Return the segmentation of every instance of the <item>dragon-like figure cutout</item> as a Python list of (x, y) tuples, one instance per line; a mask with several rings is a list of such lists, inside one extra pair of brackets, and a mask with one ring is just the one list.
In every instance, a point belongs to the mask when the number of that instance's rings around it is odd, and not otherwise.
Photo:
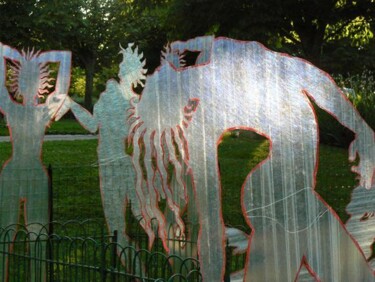
[[(257, 42), (245, 42), (224, 38), (215, 38), (207, 36), (183, 42), (173, 42), (160, 67), (148, 76), (141, 96), (131, 103), (128, 117), (129, 133), (134, 149), (132, 158), (136, 174), (136, 189), (143, 216), (147, 222), (155, 215), (162, 230), (166, 226), (164, 218), (158, 213), (157, 201), (165, 195), (169, 209), (174, 211), (177, 224), (183, 233), (184, 228), (177, 212), (194, 201), (199, 218), (198, 251), (204, 281), (222, 281), (224, 276), (225, 250), (226, 239), (221, 207), (221, 190), (217, 148), (223, 133), (228, 130), (239, 129), (251, 130), (268, 138), (271, 144), (269, 157), (250, 172), (242, 188), (242, 211), (252, 232), (248, 237), (247, 260), (243, 275), (244, 281), (292, 281), (298, 278), (303, 267), (313, 279), (325, 281), (374, 281), (374, 275), (361, 251), (336, 214), (315, 191), (318, 156), (318, 126), (311, 100), (334, 117), (342, 124), (356, 134), (350, 149), (350, 160), (359, 156), (359, 165), (352, 169), (360, 175), (360, 185), (373, 190), (375, 154), (374, 133), (357, 112), (330, 76), (306, 61), (268, 50)], [(187, 66), (181, 65), (179, 56), (187, 51), (200, 52), (194, 65)], [(187, 197), (189, 188), (184, 180), (186, 173), (191, 178), (192, 198)], [(174, 186), (170, 185), (170, 163), (173, 167), (172, 175)]]

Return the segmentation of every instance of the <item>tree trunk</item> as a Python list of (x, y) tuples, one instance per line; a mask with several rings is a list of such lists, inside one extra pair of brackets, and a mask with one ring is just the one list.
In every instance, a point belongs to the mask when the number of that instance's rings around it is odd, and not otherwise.
[(85, 77), (86, 81), (85, 86), (85, 95), (84, 104), (87, 110), (92, 111), (93, 106), (92, 101), (93, 92), (94, 84), (95, 63), (96, 60), (95, 60), (94, 56), (90, 58), (86, 58), (85, 67)]
[(314, 64), (319, 67), (321, 62), (322, 48), (324, 41), (324, 35), (326, 24), (321, 22), (319, 27), (311, 25), (304, 24), (296, 28), (296, 29), (301, 41), (301, 46), (304, 53), (306, 59)]

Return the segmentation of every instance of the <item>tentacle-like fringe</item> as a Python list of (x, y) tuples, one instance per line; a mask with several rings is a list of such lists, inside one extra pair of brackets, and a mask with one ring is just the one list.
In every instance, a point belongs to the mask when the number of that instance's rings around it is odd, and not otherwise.
[(146, 172), (147, 178), (146, 185), (147, 185), (151, 211), (153, 215), (157, 220), (158, 224), (158, 230), (159, 236), (163, 243), (164, 248), (168, 251), (167, 237), (166, 222), (164, 216), (160, 210), (158, 204), (158, 196), (155, 189), (154, 184), (154, 172), (153, 174), (154, 169), (152, 165), (152, 151), (149, 145), (151, 145), (151, 135), (146, 132), (144, 136), (145, 148), (145, 152), (144, 161)]
[[(187, 196), (186, 193), (186, 188), (183, 179), (183, 172), (181, 164), (178, 160), (175, 152), (175, 148), (172, 142), (172, 136), (171, 134), (173, 131), (173, 129), (171, 129), (171, 133), (167, 131), (169, 130), (166, 130), (165, 138), (167, 147), (169, 152), (169, 160), (174, 166), (175, 172), (174, 174), (176, 178), (176, 182), (178, 187), (172, 187), (177, 190), (175, 191), (181, 199), (186, 201)], [(181, 150), (180, 145), (178, 148), (179, 152)]]
[(147, 195), (144, 193), (142, 185), (143, 179), (142, 169), (139, 161), (140, 155), (140, 146), (139, 142), (141, 137), (142, 132), (140, 130), (135, 133), (134, 138), (133, 159), (133, 163), (136, 174), (136, 182), (135, 187), (140, 209), (143, 218), (144, 224), (143, 222), (143, 227), (149, 238), (149, 247), (152, 247), (155, 237), (155, 235), (151, 227), (151, 219), (152, 215), (149, 215), (147, 211)]
[(180, 210), (179, 205), (175, 204), (173, 194), (168, 183), (168, 172), (167, 168), (164, 163), (163, 159), (166, 153), (164, 149), (161, 144), (162, 139), (164, 134), (161, 136), (156, 134), (154, 138), (155, 151), (157, 152), (156, 159), (156, 166), (160, 176), (161, 176), (161, 180), (163, 189), (166, 196), (167, 203), (168, 207), (173, 213), (177, 224), (183, 233), (185, 229), (184, 224), (180, 216)]
[[(159, 195), (159, 200), (161, 199), (165, 199), (166, 197), (163, 187), (163, 186), (162, 182), (158, 183), (157, 180), (161, 177), (158, 170), (156, 162), (155, 165), (153, 168), (153, 182), (158, 184), (156, 188)], [(152, 159), (156, 161), (158, 157), (158, 153), (155, 147), (155, 143), (154, 142), (155, 136), (159, 136), (156, 131), (153, 131), (150, 136), (151, 140), (150, 144), (151, 150)]]
[(15, 81), (8, 85), (13, 89), (18, 86), (18, 81), (19, 80)]
[[(145, 209), (144, 208), (144, 213), (148, 215), (148, 220), (151, 227), (153, 231), (153, 237), (155, 233), (155, 229), (152, 223), (153, 223), (153, 219), (157, 219), (157, 216), (153, 207), (153, 201), (154, 203), (153, 197), (154, 193), (153, 192), (150, 196), (150, 190), (147, 186), (147, 184), (145, 181), (143, 171), (144, 162), (144, 158), (138, 158), (138, 163), (141, 168), (142, 173), (140, 176), (141, 182), (141, 186), (140, 186), (145, 196), (145, 201), (144, 205)], [(140, 130), (141, 134), (139, 136), (138, 141), (138, 145), (140, 148), (144, 148), (144, 136), (147, 131), (147, 129), (142, 129)], [(149, 243), (149, 249), (151, 250), (154, 240), (151, 240), (154, 238), (150, 238)]]
[(162, 159), (164, 155), (164, 151), (161, 144), (161, 137), (159, 134), (155, 134), (154, 139), (154, 144), (156, 155), (155, 153), (156, 161), (156, 170), (158, 171), (161, 178), (161, 182), (164, 193), (165, 194), (167, 199), (171, 198), (172, 193), (169, 188), (168, 183), (168, 172), (164, 164)]
[(40, 89), (51, 88), (53, 88), (53, 85), (46, 82), (43, 82), (41, 85)]
[(44, 94), (48, 94), (49, 92), (49, 90), (47, 89), (43, 89), (45, 90), (39, 90), (38, 93), (43, 96)]
[(184, 135), (183, 129), (179, 126), (177, 126), (178, 133), (178, 137), (179, 135), (181, 142), (182, 140), (181, 145), (183, 148), (182, 152), (183, 151), (184, 152), (183, 157), (183, 159), (186, 165), (189, 166), (189, 153), (188, 144), (186, 139)]
[[(129, 130), (128, 143), (133, 143), (133, 154), (132, 158), (136, 174), (136, 192), (140, 211), (143, 217), (142, 225), (149, 237), (149, 247), (151, 247), (155, 236), (151, 221), (154, 216), (158, 223), (158, 233), (163, 242), (164, 248), (168, 251), (167, 238), (167, 225), (163, 214), (158, 205), (161, 198), (166, 198), (167, 206), (173, 213), (178, 232), (183, 237), (186, 229), (180, 214), (182, 209), (186, 205), (188, 197), (184, 177), (189, 158), (187, 143), (182, 129), (179, 125), (175, 128), (169, 128), (162, 131), (146, 129), (143, 121), (137, 115), (134, 107), (135, 101), (130, 100), (131, 106), (127, 111), (127, 121), (129, 125)], [(173, 178), (173, 188), (168, 182), (170, 174), (168, 168), (169, 163), (174, 165)], [(142, 140), (144, 143), (144, 157), (141, 159), (141, 150)], [(188, 116), (192, 109), (188, 108)], [(146, 172), (146, 180), (144, 177), (144, 172)], [(160, 178), (161, 186), (158, 182)]]
[[(172, 212), (174, 213), (176, 222), (181, 231), (180, 234), (183, 234), (185, 230), (185, 226), (180, 216), (180, 212), (181, 212), (179, 203), (181, 202), (175, 199), (181, 199), (181, 187), (180, 182), (177, 187), (169, 185), (168, 186), (171, 193), (170, 197), (167, 198), (167, 201)], [(163, 143), (165, 144), (165, 148), (163, 147), (163, 161), (164, 167), (168, 173), (168, 166), (170, 162), (176, 166), (178, 166), (176, 157), (171, 137), (169, 130), (164, 130), (162, 137)], [(175, 168), (174, 175), (179, 174), (179, 168)], [(183, 199), (185, 205), (186, 200), (187, 199)], [(176, 180), (180, 177), (175, 177)]]
[(9, 67), (12, 71), (17, 72), (19, 72), (20, 68), (20, 65), (9, 65)]
[[(130, 144), (131, 139), (135, 132), (137, 132), (141, 130), (137, 130), (143, 125), (144, 122), (142, 121), (136, 122), (136, 119), (132, 124), (129, 129), (129, 135), (128, 140)], [(135, 140), (137, 140), (136, 138)]]

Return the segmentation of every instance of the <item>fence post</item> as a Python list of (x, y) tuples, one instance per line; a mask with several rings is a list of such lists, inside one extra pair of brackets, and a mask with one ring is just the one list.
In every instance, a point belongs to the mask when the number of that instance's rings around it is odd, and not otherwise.
[(229, 242), (227, 239), (226, 245), (226, 249), (225, 247), (226, 253), (225, 267), (224, 282), (230, 282), (231, 265), (232, 255), (232, 250), (229, 246)]
[(117, 248), (118, 236), (118, 232), (116, 229), (113, 233), (112, 242), (111, 260), (112, 271), (111, 274), (111, 282), (113, 282), (116, 280), (116, 276), (115, 271), (117, 268)]
[(53, 165), (49, 164), (48, 169), (48, 221), (49, 219), (48, 228), (47, 249), (47, 256), (46, 267), (49, 278), (49, 281), (54, 281), (53, 277), (54, 272), (53, 263), (53, 247), (52, 245), (53, 243), (51, 238), (54, 231), (53, 228), (53, 199), (52, 170), (52, 166)]
[(49, 164), (48, 169), (48, 206), (49, 224), (48, 233), (49, 235), (53, 234), (53, 195), (53, 191), (52, 176), (53, 178), (52, 170), (52, 166), (53, 165)]
[(104, 282), (106, 281), (106, 276), (107, 272), (106, 267), (106, 259), (105, 255), (106, 249), (104, 240), (104, 236), (102, 236), (101, 245), (101, 262), (100, 269), (101, 281)]

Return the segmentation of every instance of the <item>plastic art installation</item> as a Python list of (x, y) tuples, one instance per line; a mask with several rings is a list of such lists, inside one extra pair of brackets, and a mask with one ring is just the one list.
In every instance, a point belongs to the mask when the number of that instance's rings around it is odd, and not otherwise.
[[(149, 219), (155, 217), (159, 220), (154, 192), (159, 190), (156, 179), (161, 178), (162, 192), (168, 199), (182, 198), (182, 203), (187, 201), (187, 189), (182, 176), (186, 173), (191, 176), (199, 218), (198, 250), (204, 281), (222, 281), (224, 276), (225, 246), (225, 229), (222, 217), (220, 183), (217, 150), (223, 132), (232, 129), (245, 129), (254, 131), (268, 138), (271, 143), (270, 153), (267, 159), (250, 172), (242, 188), (242, 208), (252, 232), (249, 237), (247, 253), (248, 257), (243, 276), (244, 281), (294, 281), (302, 268), (307, 269), (311, 277), (324, 281), (374, 281), (374, 275), (358, 245), (348, 233), (336, 214), (314, 190), (317, 170), (318, 128), (311, 100), (356, 134), (350, 149), (350, 159), (360, 158), (359, 165), (352, 169), (360, 175), (360, 184), (368, 190), (372, 187), (374, 178), (375, 148), (374, 133), (335, 84), (330, 76), (306, 61), (270, 51), (258, 43), (237, 41), (224, 38), (200, 37), (189, 41), (172, 43), (160, 67), (146, 79), (146, 84), (141, 97), (134, 96), (129, 112), (130, 136), (134, 146), (133, 161), (136, 173), (136, 187), (145, 226), (150, 226)], [(184, 67), (181, 58), (185, 51), (201, 52), (193, 66)], [(175, 186), (171, 187), (167, 181), (168, 173), (165, 165), (168, 160), (174, 164)], [(145, 187), (152, 199), (148, 205), (145, 200)], [(144, 144), (144, 156), (140, 161), (140, 144)], [(158, 229), (164, 228), (165, 224), (162, 217)], [(174, 210), (176, 202), (170, 201), (169, 207)], [(142, 161), (146, 170), (146, 180), (143, 176)], [(180, 224), (180, 230), (184, 231), (184, 226)]]
[[(69, 98), (65, 100), (64, 106), (58, 114), (63, 115), (67, 110), (71, 109), (77, 120), (89, 131), (94, 133), (98, 130), (99, 144), (97, 149), (100, 178), (100, 183), (103, 207), (109, 232), (119, 231), (118, 238), (118, 244), (124, 247), (129, 246), (130, 242), (126, 234), (125, 215), (127, 203), (131, 201), (132, 212), (136, 217), (141, 215), (139, 204), (134, 186), (134, 170), (130, 156), (126, 155), (125, 150), (125, 141), (128, 134), (128, 127), (126, 123), (126, 112), (130, 105), (130, 99), (132, 96), (132, 87), (138, 84), (143, 85), (141, 80), (145, 78), (146, 69), (144, 69), (145, 62), (141, 62), (142, 56), (137, 51), (132, 51), (131, 45), (126, 49), (122, 49), (123, 60), (120, 66), (119, 79), (119, 83), (113, 79), (109, 80), (105, 90), (101, 95), (94, 107), (93, 115)], [(140, 222), (150, 237), (154, 237), (153, 231), (142, 223), (145, 221)]]
[[(18, 223), (21, 204), (23, 204), (25, 223), (29, 231), (36, 235), (40, 232), (41, 226), (48, 223), (48, 177), (46, 171), (41, 162), (41, 151), (45, 129), (53, 119), (58, 118), (57, 113), (63, 102), (68, 92), (70, 81), (71, 53), (63, 51), (37, 52), (30, 51), (20, 52), (0, 43), (0, 57), (2, 61), (0, 65), (0, 108), (6, 119), (10, 134), (13, 149), (11, 158), (4, 164), (0, 176), (0, 228)], [(54, 79), (49, 68), (49, 63), (58, 63), (58, 72), (54, 87), (52, 82)], [(15, 99), (11, 97), (6, 84), (7, 61), (10, 62), (11, 75), (9, 81), (10, 92), (14, 93)], [(36, 250), (30, 246), (31, 257)], [(16, 99), (22, 99), (22, 102), (17, 102)], [(35, 266), (30, 268), (35, 271)]]
[[(111, 79), (95, 105), (93, 115), (65, 95), (69, 85), (70, 56), (68, 52), (22, 53), (1, 44), (0, 54), (4, 61), (1, 65), (1, 87), (0, 105), (10, 128), (14, 154), (1, 173), (0, 200), (0, 227), (17, 222), (20, 200), (24, 202), (26, 223), (33, 222), (45, 223), (48, 219), (47, 210), (46, 174), (40, 160), (40, 155), (44, 130), (51, 120), (61, 118), (69, 109), (86, 129), (99, 134), (98, 157), (104, 213), (110, 231), (119, 230), (119, 244), (125, 246), (132, 244), (126, 234), (125, 209), (128, 201), (132, 201), (132, 214), (142, 216), (141, 225), (149, 237), (149, 248), (153, 245), (156, 229), (165, 249), (169, 251), (168, 233), (172, 224), (174, 238), (197, 237), (199, 258), (204, 282), (224, 281), (225, 241), (235, 237), (235, 252), (247, 252), (245, 269), (235, 276), (242, 281), (294, 281), (299, 279), (325, 281), (375, 281), (374, 271), (366, 261), (371, 255), (370, 247), (374, 240), (374, 212), (375, 146), (374, 133), (335, 84), (330, 76), (306, 61), (268, 50), (258, 43), (206, 36), (183, 42), (172, 42), (163, 53), (161, 66), (147, 77), (142, 54), (130, 44), (126, 49), (121, 49), (123, 60), (120, 65), (119, 81)], [(353, 198), (347, 209), (352, 216), (345, 227), (333, 210), (315, 191), (318, 149), (318, 126), (311, 100), (356, 134), (349, 150), (350, 161), (359, 157), (359, 164), (352, 169), (360, 175), (360, 186), (353, 191)], [(244, 234), (233, 228), (225, 228), (222, 215), (220, 174), (217, 148), (225, 131), (243, 128), (267, 137), (271, 143), (269, 156), (249, 173), (242, 187), (242, 211), (253, 233)], [(47, 61), (59, 64), (55, 89), (47, 97), (44, 103), (38, 103), (39, 95), (49, 92)], [(22, 104), (12, 101), (6, 87), (5, 60), (12, 61), (13, 71), (11, 85), (12, 91), (23, 98)], [(186, 65), (183, 58), (186, 51), (199, 54), (193, 65)], [(195, 225), (187, 231), (181, 214), (185, 209)], [(146, 81), (142, 95), (135, 94), (133, 87)], [(125, 154), (125, 142), (133, 144), (133, 156)], [(164, 212), (158, 205), (163, 198), (167, 204)], [(170, 162), (173, 166), (172, 176), (169, 166)]]
[[(371, 259), (371, 249), (372, 245), (375, 241), (375, 188), (373, 187), (369, 190), (361, 186), (357, 186), (352, 193), (352, 199), (350, 203), (347, 207), (347, 211), (351, 216), (346, 225), (348, 231), (356, 240), (363, 251), (367, 259)], [(375, 258), (373, 257), (369, 262), (373, 270), (375, 271)]]

